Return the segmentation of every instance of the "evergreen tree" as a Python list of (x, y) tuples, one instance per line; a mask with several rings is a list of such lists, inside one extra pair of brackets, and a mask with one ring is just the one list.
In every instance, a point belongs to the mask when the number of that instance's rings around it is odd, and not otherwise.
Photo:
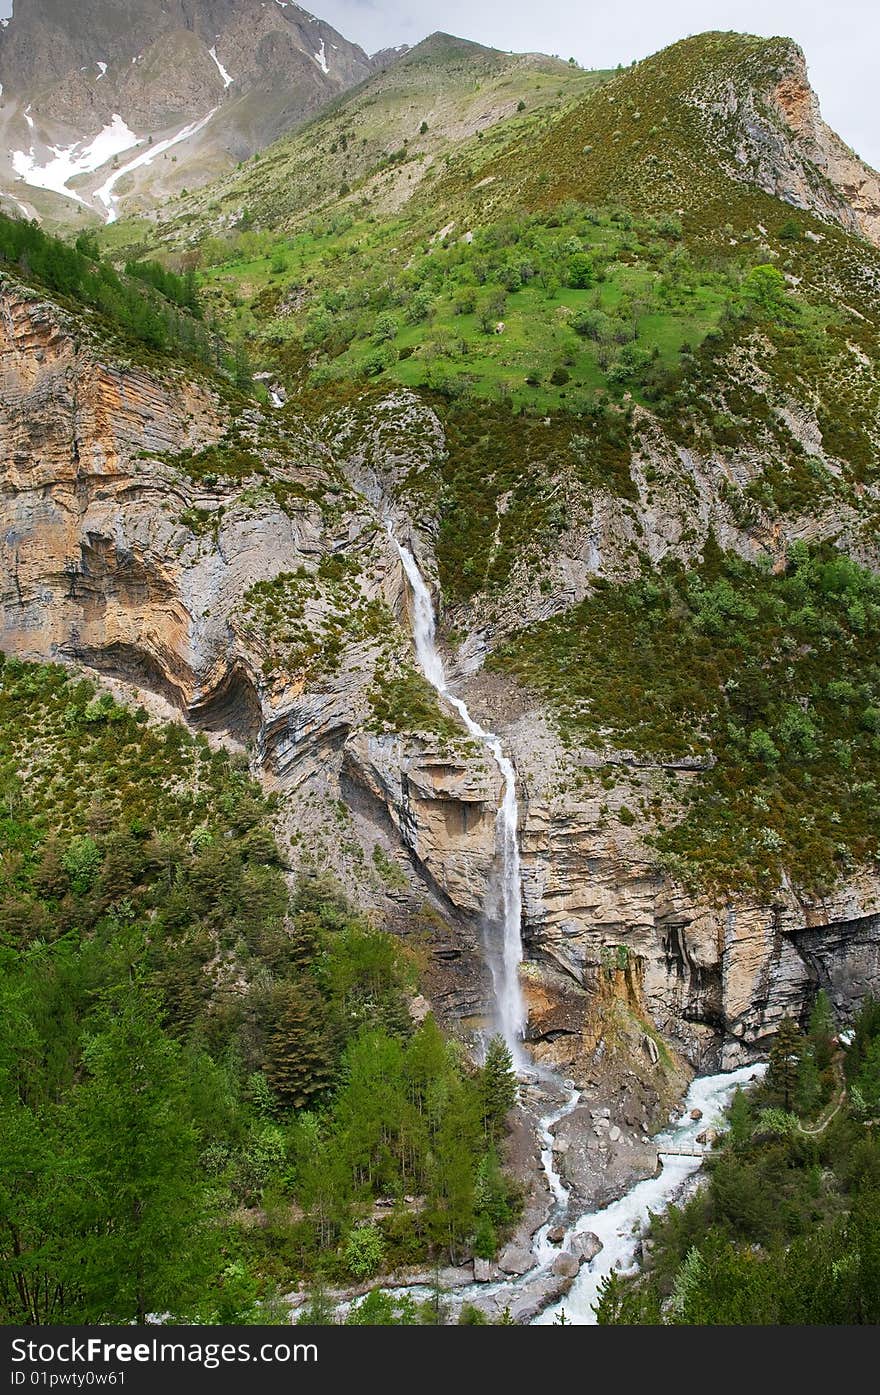
[(823, 990), (819, 990), (811, 1014), (809, 1022), (808, 1036), (813, 1047), (816, 1067), (821, 1072), (827, 1069), (833, 1057), (833, 1046), (832, 1041), (835, 1034), (835, 1023), (833, 1011), (827, 993)]
[(518, 1088), (511, 1053), (502, 1037), (496, 1036), (489, 1041), (481, 1079), (484, 1124), (488, 1135), (495, 1136), (502, 1130), (507, 1115), (514, 1106), (518, 1097)]
[(794, 1104), (799, 1115), (809, 1117), (816, 1113), (821, 1103), (822, 1095), (822, 1083), (817, 1061), (817, 1050), (812, 1041), (807, 1041), (802, 1049), (798, 1066), (796, 1091), (794, 1097)]
[(734, 1145), (740, 1145), (746, 1143), (750, 1137), (752, 1132), (751, 1110), (747, 1096), (742, 1089), (737, 1088), (728, 1110), (729, 1140)]
[(274, 1020), (267, 1044), (266, 1075), (271, 1089), (284, 1105), (302, 1109), (329, 1088), (333, 1077), (331, 1054), (323, 1027), (320, 999), (315, 989), (306, 981), (294, 981), (281, 985), (274, 998)]
[(77, 1200), (82, 1238), (81, 1261), (85, 1311), (90, 1321), (145, 1322), (150, 1312), (170, 1312), (185, 1318), (199, 1302), (211, 1269), (213, 1245), (206, 1180), (199, 1167), (199, 1139), (182, 1049), (163, 1032), (156, 1001), (136, 982), (116, 992), (109, 1002), (100, 1029), (89, 1039), (82, 1056), (88, 1077), (76, 1093), (72, 1117), (82, 1185)]
[(767, 1090), (782, 1106), (789, 1113), (793, 1106), (797, 1089), (803, 1039), (793, 1019), (787, 1015), (782, 1021), (771, 1046), (766, 1081)]
[(861, 1115), (876, 1118), (880, 1115), (880, 1036), (873, 1039), (863, 1060), (858, 1074), (850, 1087), (850, 1092), (854, 1109)]

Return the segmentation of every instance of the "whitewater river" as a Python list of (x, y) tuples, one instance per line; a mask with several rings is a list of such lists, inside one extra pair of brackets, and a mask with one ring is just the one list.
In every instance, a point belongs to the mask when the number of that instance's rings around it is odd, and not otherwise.
[[(536, 1238), (536, 1252), (542, 1261), (559, 1253), (574, 1236), (590, 1231), (598, 1237), (604, 1247), (590, 1264), (583, 1264), (569, 1295), (534, 1319), (536, 1325), (554, 1324), (561, 1309), (571, 1324), (595, 1324), (594, 1306), (602, 1280), (613, 1270), (625, 1273), (636, 1270), (639, 1239), (648, 1221), (649, 1212), (660, 1213), (678, 1196), (686, 1180), (702, 1167), (700, 1157), (663, 1155), (663, 1147), (690, 1147), (705, 1129), (718, 1125), (738, 1086), (745, 1086), (767, 1068), (760, 1064), (713, 1076), (697, 1077), (688, 1091), (681, 1120), (655, 1138), (663, 1165), (660, 1174), (637, 1184), (619, 1200), (598, 1211), (581, 1215), (570, 1227), (566, 1241), (560, 1246), (548, 1247), (544, 1229)], [(555, 1196), (560, 1197), (560, 1185), (545, 1152), (542, 1156)], [(697, 1121), (690, 1119), (690, 1110), (702, 1110), (702, 1117)]]

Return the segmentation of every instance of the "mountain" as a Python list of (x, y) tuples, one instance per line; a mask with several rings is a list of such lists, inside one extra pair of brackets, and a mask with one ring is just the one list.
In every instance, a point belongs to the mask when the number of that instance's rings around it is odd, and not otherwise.
[[(0, 34), (0, 76), (3, 98), (0, 122), (9, 152), (0, 171), (3, 189), (22, 204), (60, 220), (93, 209), (106, 218), (114, 215), (117, 203), (116, 185), (131, 165), (130, 181), (161, 191), (197, 182), (254, 153), (373, 71), (371, 60), (330, 26), (291, 3), (274, 0), (199, 0), (167, 4), (162, 0), (90, 0), (74, 7), (51, 0), (17, 0), (12, 18)], [(94, 192), (112, 179), (102, 198)]]
[(261, 158), (156, 212), (157, 220), (173, 240), (187, 226), (222, 228), (229, 216), (246, 207), (251, 221), (276, 228), (325, 206), (368, 198), (388, 213), (409, 202), (425, 180), (435, 180), (464, 142), (472, 139), (496, 143), (506, 130), (522, 131), (521, 111), (537, 119), (565, 103), (571, 103), (608, 78), (606, 73), (585, 71), (541, 54), (508, 54), (438, 32), (405, 52), (396, 51), (393, 62), (329, 104), (301, 129), (275, 143)]
[[(751, 1066), (826, 994), (837, 1031), (880, 989), (880, 269), (877, 178), (823, 123), (801, 50), (790, 39), (710, 32), (615, 73), (588, 73), (539, 55), (506, 55), (440, 33), (369, 74), (246, 164), (209, 183), (65, 244), (23, 219), (0, 218), (0, 435), (4, 516), (0, 553), (4, 648), (26, 693), (62, 689), (45, 720), (53, 744), (103, 718), (99, 700), (34, 662), (86, 667), (91, 681), (199, 730), (202, 766), (224, 745), (266, 790), (286, 873), (332, 927), (341, 913), (325, 878), (406, 945), (423, 997), (410, 1005), (472, 1046), (498, 1014), (502, 990), (518, 983), (528, 1010), (526, 1046), (536, 1063), (575, 1081), (585, 1096), (560, 1125), (557, 1164), (575, 1199), (595, 1209), (658, 1164), (646, 1135), (663, 1124), (689, 1073)], [(183, 960), (191, 993), (219, 965), (257, 985), (287, 951), (242, 913)], [(131, 779), (108, 738), (105, 771), (73, 848), (48, 849), (34, 876), (51, 891), (64, 867), (82, 868), (105, 827), (105, 803)], [(188, 838), (200, 887), (227, 884), (207, 816)], [(38, 739), (11, 769), (6, 807), (17, 810), (41, 748)], [(12, 875), (32, 876), (34, 835), (19, 832)], [(159, 830), (151, 867), (189, 866)], [(115, 875), (93, 914), (128, 915)], [(338, 980), (350, 1023), (370, 995), (349, 997), (347, 970)], [(47, 755), (39, 769), (49, 818), (56, 768)], [(282, 923), (297, 964), (310, 928)], [(285, 1021), (308, 1021), (308, 1002), (285, 1000)], [(407, 1037), (395, 1004), (383, 1021)], [(255, 875), (255, 908), (272, 901)], [(242, 1037), (259, 1046), (257, 1012)], [(524, 1091), (537, 1119), (547, 1103)]]
[(788, 39), (769, 40), (721, 33), (704, 35), (675, 44), (623, 73), (612, 89), (568, 114), (532, 151), (514, 150), (496, 173), (507, 187), (507, 196), (552, 201), (568, 196), (602, 200), (616, 197), (631, 206), (659, 208), (705, 219), (709, 234), (736, 218), (738, 198), (730, 209), (731, 188), (757, 188), (798, 208), (810, 209), (880, 242), (880, 181), (822, 120), (817, 98), (809, 83), (804, 53)]

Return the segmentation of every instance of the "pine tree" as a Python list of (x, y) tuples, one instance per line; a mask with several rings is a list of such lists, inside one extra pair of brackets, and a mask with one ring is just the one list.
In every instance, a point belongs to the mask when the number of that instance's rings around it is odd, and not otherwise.
[(833, 1011), (827, 993), (821, 989), (816, 998), (809, 1022), (809, 1038), (813, 1045), (816, 1065), (820, 1072), (826, 1070), (830, 1064), (833, 1056), (832, 1040), (835, 1033), (835, 1023)]
[(163, 1032), (157, 1001), (136, 982), (117, 991), (109, 1001), (103, 1026), (88, 1042), (83, 1055), (87, 1078), (76, 1094), (72, 1127), (78, 1152), (77, 1227), (82, 1238), (81, 1282), (84, 1292), (84, 1321), (145, 1322), (150, 1312), (170, 1312), (185, 1319), (200, 1300), (211, 1269), (214, 1234), (210, 1221), (206, 1180), (199, 1166), (199, 1135), (194, 1121), (192, 1093), (182, 1048)]
[(731, 1144), (735, 1146), (745, 1144), (751, 1136), (752, 1130), (751, 1110), (746, 1093), (737, 1087), (728, 1110), (729, 1137)]
[(328, 1042), (322, 1024), (321, 1002), (315, 990), (307, 983), (291, 982), (283, 986), (276, 995), (274, 1006), (274, 1024), (268, 1038), (266, 1072), (270, 1086), (283, 1105), (301, 1109), (327, 1090), (332, 1080), (332, 1067)]
[(495, 1036), (489, 1042), (482, 1074), (481, 1088), (484, 1122), (487, 1134), (491, 1136), (497, 1135), (503, 1127), (507, 1115), (517, 1102), (518, 1094), (517, 1082), (510, 1050), (501, 1036)]
[(822, 1096), (822, 1084), (817, 1062), (816, 1048), (811, 1040), (805, 1044), (800, 1057), (798, 1068), (797, 1087), (794, 1100), (798, 1114), (805, 1117), (813, 1116), (818, 1109)]
[(791, 1017), (787, 1016), (781, 1022), (770, 1050), (767, 1087), (787, 1112), (791, 1112), (797, 1088), (803, 1042), (800, 1031)]

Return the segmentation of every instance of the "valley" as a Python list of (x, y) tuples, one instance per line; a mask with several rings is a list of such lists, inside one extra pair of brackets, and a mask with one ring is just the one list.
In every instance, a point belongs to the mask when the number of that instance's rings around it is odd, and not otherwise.
[[(829, 1042), (858, 1025), (849, 1099), (814, 1206), (823, 1226), (857, 1212), (872, 1236), (873, 1116), (874, 997), (880, 994), (879, 181), (823, 122), (796, 44), (735, 34), (700, 34), (616, 72), (487, 48), (442, 34), (373, 58), (293, 3), (207, 0), (190, 5), (87, 6), (74, 27), (51, 0), (21, 1), (0, 37), (1, 123), (11, 164), (0, 168), (0, 441), (2, 448), (3, 991), (8, 996), (2, 1103), (16, 1144), (4, 1161), (23, 1193), (0, 1269), (4, 1321), (130, 1321), (168, 1310), (200, 1322), (327, 1320), (524, 1322), (666, 1320), (678, 1300), (689, 1321), (728, 1321), (727, 1287), (688, 1308), (680, 1279), (691, 1248), (661, 1227), (661, 1259), (642, 1284), (599, 1286), (619, 1251), (613, 1214), (644, 1225), (643, 1196), (671, 1202), (702, 1160), (662, 1164), (664, 1129), (696, 1148), (690, 1113), (754, 1084), (728, 1146), (704, 1141), (708, 1202), (682, 1201), (689, 1239), (737, 1281), (743, 1244), (783, 1245), (783, 1233), (723, 1207), (724, 1168), (820, 1168), (790, 1141), (823, 1117), (842, 1068)], [(122, 1227), (111, 1199), (137, 1148), (113, 1161), (111, 1144), (138, 1054), (153, 1062), (137, 1130), (156, 1130), (152, 1168), (171, 1228)], [(771, 1053), (791, 1029), (803, 1088), (795, 1109)], [(61, 1209), (46, 1205), (54, 1179), (80, 1167), (86, 1184)], [(75, 1280), (86, 1234), (100, 1233), (104, 1268)], [(851, 1242), (828, 1231), (835, 1264)], [(858, 1135), (859, 1168), (840, 1162)], [(596, 1227), (608, 1252), (585, 1253)], [(446, 1273), (446, 1299), (425, 1280)]]

